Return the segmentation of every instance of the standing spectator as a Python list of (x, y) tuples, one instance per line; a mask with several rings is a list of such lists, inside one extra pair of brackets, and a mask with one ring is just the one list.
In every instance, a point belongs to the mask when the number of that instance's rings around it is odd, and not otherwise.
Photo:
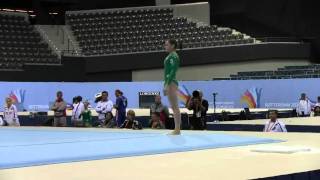
[(298, 104), (297, 111), (298, 115), (301, 117), (305, 117), (310, 116), (312, 103), (310, 101), (306, 95), (305, 93), (302, 93)]
[(287, 132), (287, 130), (284, 123), (281, 121), (277, 119), (278, 111), (276, 110), (272, 110), (268, 112), (270, 113), (269, 114), (270, 120), (266, 122), (265, 126), (263, 131), (266, 132)]
[(205, 128), (206, 120), (206, 114), (208, 110), (208, 101), (203, 99), (202, 98), (202, 92), (197, 90), (195, 91), (193, 91), (192, 96), (187, 103), (187, 107), (189, 110), (193, 110), (193, 114), (191, 118), (190, 119), (191, 129), (196, 130), (202, 130)]
[(98, 114), (98, 122), (94, 123), (94, 126), (98, 126), (101, 127), (105, 124), (105, 120), (106, 114), (107, 112), (111, 112), (113, 107), (113, 103), (112, 101), (108, 99), (108, 93), (107, 91), (103, 91), (101, 94), (101, 99), (97, 104), (97, 105), (95, 109)]
[(82, 104), (84, 104), (84, 110), (81, 115), (82, 115), (82, 119), (84, 127), (92, 127), (92, 114), (90, 109), (89, 108), (90, 103), (87, 101), (86, 101)]
[(57, 98), (54, 103), (52, 107), (50, 109), (54, 111), (54, 122), (53, 124), (55, 127), (62, 126), (64, 127), (67, 126), (66, 117), (66, 111), (67, 105), (65, 101), (63, 99), (63, 93), (60, 91), (58, 91), (57, 94)]
[(12, 99), (8, 97), (7, 99), (6, 97), (6, 107), (5, 105), (3, 114), (4, 116), (3, 121), (6, 123), (3, 123), (9, 126), (20, 126), (20, 122), (19, 121), (17, 109), (15, 105), (13, 104)]
[(77, 97), (79, 97), (77, 96), (75, 97), (73, 97), (72, 101), (72, 105), (71, 109), (74, 109), (72, 108), (76, 107), (76, 105), (78, 101)]
[(318, 96), (317, 99), (317, 104), (316, 102), (315, 106), (319, 106), (320, 108), (320, 96)]
[(161, 120), (160, 119), (160, 113), (158, 112), (154, 112), (153, 114), (152, 112), (150, 123), (150, 127), (153, 129), (164, 129), (165, 127), (165, 126)]
[[(160, 95), (156, 95), (158, 96), (155, 96), (155, 100), (154, 105), (153, 103), (150, 107), (150, 115), (152, 116), (153, 113), (159, 113), (160, 117), (160, 119), (161, 123), (166, 125), (166, 127), (170, 126), (168, 125), (169, 115), (169, 111), (168, 107), (162, 104), (161, 100), (161, 96)], [(152, 117), (151, 118), (152, 120)]]
[(115, 103), (114, 107), (116, 110), (116, 119), (117, 127), (120, 127), (122, 125), (126, 118), (125, 116), (126, 114), (127, 103), (127, 99), (124, 95), (123, 97), (123, 92), (119, 91), (121, 90), (117, 90), (115, 91), (116, 101), (116, 105)]
[(127, 113), (127, 115), (126, 119), (122, 125), (121, 124), (120, 128), (132, 129), (136, 130), (137, 129), (142, 129), (142, 127), (140, 123), (138, 122), (140, 121), (135, 120), (135, 112), (133, 110), (129, 110)]
[(73, 126), (77, 127), (81, 127), (85, 125), (84, 124), (82, 120), (82, 114), (84, 110), (84, 104), (82, 102), (82, 98), (81, 96), (77, 96), (76, 98), (75, 96), (75, 101), (73, 105), (71, 121), (72, 121)]

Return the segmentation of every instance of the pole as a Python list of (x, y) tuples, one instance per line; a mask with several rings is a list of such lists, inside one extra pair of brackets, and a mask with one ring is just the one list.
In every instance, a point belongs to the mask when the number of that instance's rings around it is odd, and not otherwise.
[(218, 120), (216, 118), (216, 97), (218, 93), (213, 93), (213, 105), (214, 109), (213, 118), (213, 122), (217, 122)]

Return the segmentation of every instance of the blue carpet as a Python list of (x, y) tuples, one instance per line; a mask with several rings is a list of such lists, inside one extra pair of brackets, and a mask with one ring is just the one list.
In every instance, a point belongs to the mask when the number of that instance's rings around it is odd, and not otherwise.
[(187, 151), (205, 149), (247, 145), (256, 144), (281, 142), (277, 140), (253, 137), (241, 136), (222, 134), (217, 134), (210, 132), (185, 132), (180, 136), (169, 136), (157, 131), (153, 132), (147, 131), (102, 131), (84, 130), (36, 129), (0, 128), (0, 169), (15, 168), (20, 167), (80, 161), (103, 159), (154, 154)]

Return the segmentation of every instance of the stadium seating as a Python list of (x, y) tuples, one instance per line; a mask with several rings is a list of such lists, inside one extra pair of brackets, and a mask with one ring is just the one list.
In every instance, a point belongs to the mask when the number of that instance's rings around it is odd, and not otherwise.
[(7, 13), (0, 13), (0, 70), (17, 70), (21, 69), (25, 63), (38, 64), (55, 64), (59, 63), (57, 56), (52, 53), (47, 43), (42, 40), (40, 35), (28, 21), (27, 21), (25, 16), (15, 14)]
[(229, 45), (253, 43), (254, 39), (245, 37), (242, 33), (234, 33), (232, 29), (228, 28), (219, 28), (214, 25), (197, 27), (197, 23), (190, 21), (184, 17), (173, 17), (173, 9), (167, 8), (151, 8), (149, 9), (132, 9), (95, 12), (93, 11), (86, 11), (66, 14), (66, 23), (71, 26), (72, 31), (76, 38), (84, 55), (94, 55), (111, 54), (124, 53), (143, 52), (158, 51), (163, 50), (164, 39), (173, 38), (182, 43), (182, 48), (192, 48)]
[(243, 72), (239, 72), (235, 75), (230, 75), (230, 78), (213, 78), (213, 80), (240, 80), (261, 79), (282, 79), (303, 78), (320, 78), (320, 64), (311, 64), (313, 65), (295, 66), (286, 66), (283, 68), (279, 68), (275, 71), (257, 71)]

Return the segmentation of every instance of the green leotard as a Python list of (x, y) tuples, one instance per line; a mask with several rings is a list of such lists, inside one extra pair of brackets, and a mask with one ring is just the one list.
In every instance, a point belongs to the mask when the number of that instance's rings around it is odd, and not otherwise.
[(180, 63), (179, 57), (177, 53), (176, 52), (172, 52), (165, 58), (164, 63), (164, 86), (166, 86), (172, 83), (176, 83), (174, 84), (178, 85), (178, 82), (176, 78), (176, 74), (178, 70)]
[(92, 126), (92, 120), (91, 111), (89, 110), (85, 110), (82, 114), (83, 122), (85, 126)]

